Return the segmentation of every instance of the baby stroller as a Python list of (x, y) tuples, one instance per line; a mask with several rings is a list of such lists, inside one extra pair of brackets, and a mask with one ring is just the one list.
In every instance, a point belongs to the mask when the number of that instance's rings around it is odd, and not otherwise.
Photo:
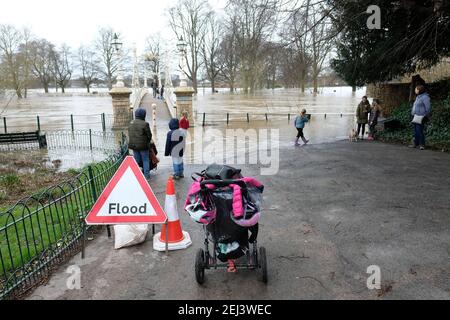
[[(197, 249), (195, 260), (195, 271), (196, 281), (200, 284), (204, 284), (205, 270), (214, 269), (226, 269), (230, 272), (234, 272), (239, 269), (261, 270), (261, 280), (266, 284), (268, 280), (266, 254), (265, 247), (257, 247), (258, 225), (260, 214), (260, 208), (264, 186), (255, 179), (241, 176), (240, 170), (227, 166), (211, 165), (203, 172), (192, 177), (196, 181), (192, 184), (185, 203), (185, 208), (193, 220), (203, 225), (204, 235), (204, 249)], [(236, 263), (235, 260), (243, 257), (244, 262)], [(212, 254), (210, 250), (210, 242), (212, 242)]]

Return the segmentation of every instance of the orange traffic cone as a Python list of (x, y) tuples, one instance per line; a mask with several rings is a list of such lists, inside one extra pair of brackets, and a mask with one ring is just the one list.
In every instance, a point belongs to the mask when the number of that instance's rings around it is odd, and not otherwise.
[[(168, 220), (167, 227), (166, 231), (166, 225), (163, 225), (162, 230), (154, 236), (153, 243), (154, 250), (161, 251), (165, 251), (166, 247), (166, 242), (168, 242), (168, 249), (171, 250), (185, 249), (192, 244), (192, 242), (188, 233), (182, 230), (182, 229), (178, 214), (177, 203), (173, 178), (170, 176), (167, 183), (165, 205), (165, 212), (167, 216)], [(166, 238), (166, 233), (168, 234), (167, 239)]]

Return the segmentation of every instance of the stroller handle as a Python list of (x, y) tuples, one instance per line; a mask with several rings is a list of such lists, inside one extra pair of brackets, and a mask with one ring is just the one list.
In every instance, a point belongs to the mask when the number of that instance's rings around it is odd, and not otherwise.
[(242, 189), (246, 190), (247, 187), (244, 181), (240, 180), (228, 179), (224, 180), (203, 180), (200, 185), (202, 190), (204, 190), (206, 185), (209, 184), (211, 184), (217, 187), (225, 187), (230, 185), (233, 184), (239, 185)]

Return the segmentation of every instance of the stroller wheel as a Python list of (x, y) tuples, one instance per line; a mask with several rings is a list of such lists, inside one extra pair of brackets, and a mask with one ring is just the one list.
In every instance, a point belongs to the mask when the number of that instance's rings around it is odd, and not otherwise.
[(264, 247), (260, 247), (259, 251), (259, 255), (258, 259), (260, 267), (262, 271), (262, 281), (265, 283), (269, 282), (268, 281), (267, 258), (266, 260), (266, 250)]
[(204, 283), (205, 269), (205, 255), (203, 249), (198, 249), (195, 260), (195, 272), (196, 280), (199, 284), (203, 284)]

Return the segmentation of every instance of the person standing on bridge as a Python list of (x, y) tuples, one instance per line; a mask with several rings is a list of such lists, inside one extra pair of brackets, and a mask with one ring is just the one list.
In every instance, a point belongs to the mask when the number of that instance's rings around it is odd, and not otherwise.
[(368, 122), (368, 116), (371, 110), (369, 100), (368, 102), (367, 96), (363, 96), (361, 101), (358, 106), (356, 112), (356, 116), (358, 125), (357, 130), (357, 136), (359, 137), (360, 131), (361, 133), (361, 139), (364, 139), (365, 129), (365, 127)]
[(164, 85), (162, 85), (160, 91), (160, 96), (161, 100), (164, 100), (164, 92), (165, 88), (164, 90)]
[(143, 167), (144, 175), (146, 179), (150, 179), (150, 165), (149, 156), (150, 144), (152, 139), (152, 135), (149, 124), (145, 120), (146, 114), (146, 110), (140, 107), (135, 112), (135, 119), (130, 122), (129, 129), (129, 142), (128, 147), (133, 151), (133, 155), (136, 161), (139, 165)]
[(152, 82), (152, 88), (153, 94), (153, 98), (156, 98), (157, 90), (157, 86), (156, 82)]

